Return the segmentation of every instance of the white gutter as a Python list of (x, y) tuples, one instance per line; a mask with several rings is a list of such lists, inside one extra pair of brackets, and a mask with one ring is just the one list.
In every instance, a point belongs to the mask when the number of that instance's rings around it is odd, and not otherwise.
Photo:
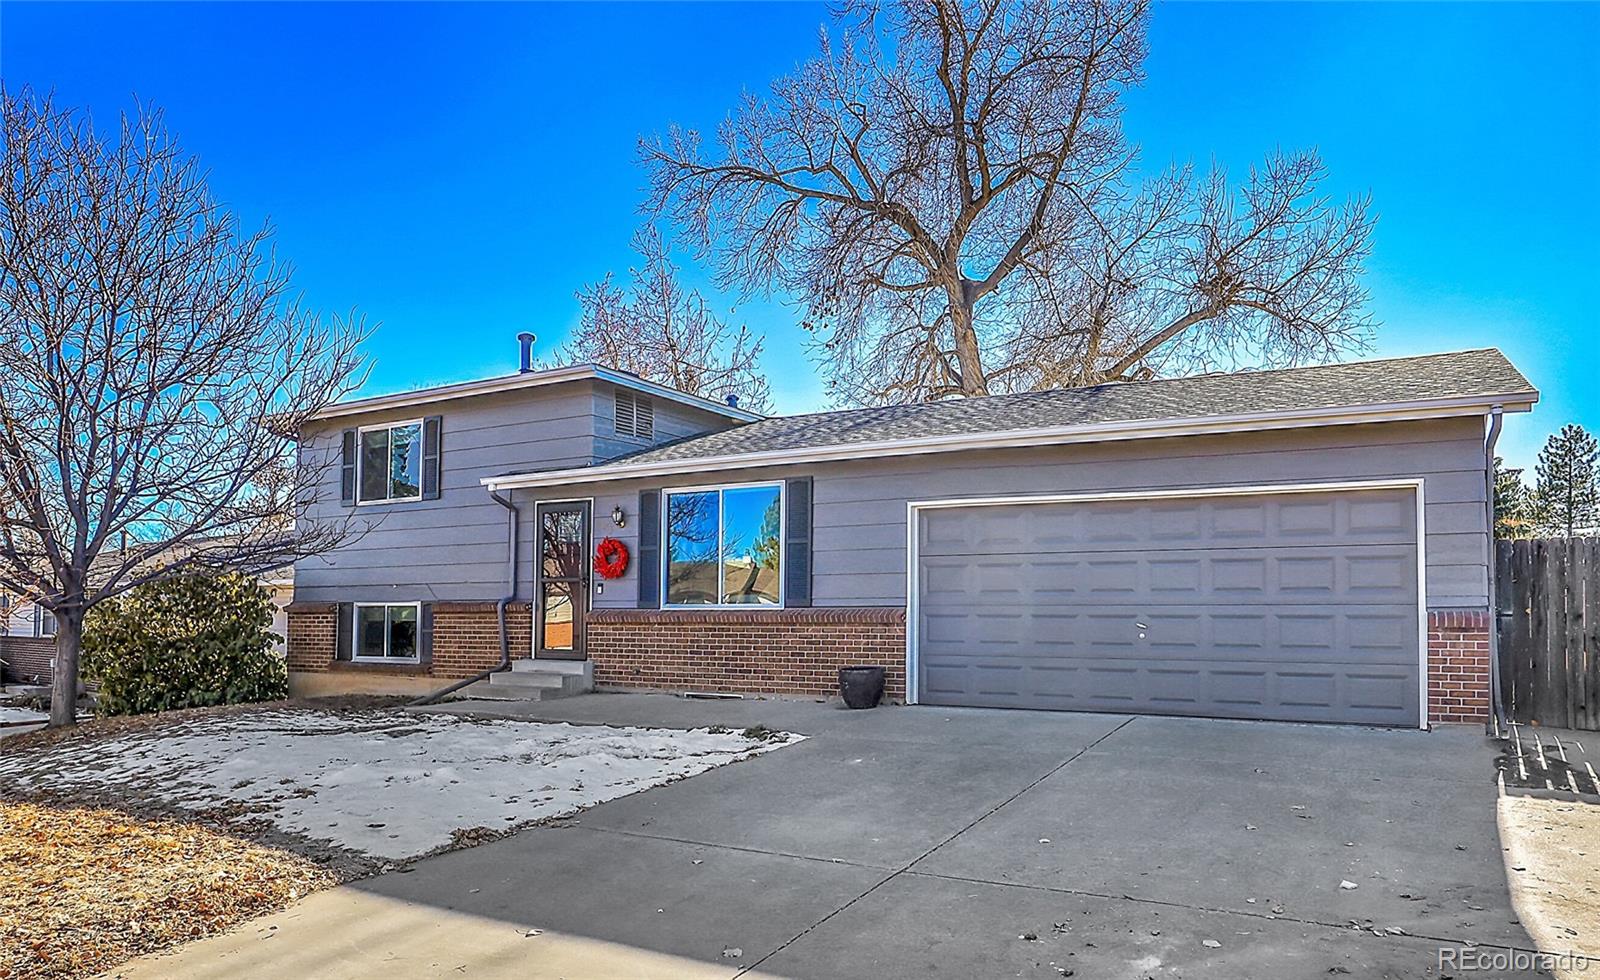
[(633, 463), (626, 462), (489, 477), (479, 481), (487, 488), (499, 490), (638, 479), (694, 472), (710, 472), (771, 466), (961, 451), (1274, 430), (1308, 427), (1485, 415), (1497, 404), (1507, 411), (1529, 411), (1539, 395), (1535, 390), (1504, 394), (1371, 405), (1206, 417), (1065, 425), (984, 433), (967, 433), (716, 456)]
[(765, 416), (709, 399), (689, 394), (622, 372), (596, 365), (585, 364), (442, 386), (414, 391), (359, 399), (332, 405), (311, 416), (310, 422), (482, 395), (580, 380), (597, 380), (628, 388), (660, 398), (685, 404), (740, 421), (758, 421)]

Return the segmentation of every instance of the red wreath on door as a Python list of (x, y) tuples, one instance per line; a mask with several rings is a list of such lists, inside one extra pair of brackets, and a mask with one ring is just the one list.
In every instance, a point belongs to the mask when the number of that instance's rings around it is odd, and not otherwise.
[(629, 562), (629, 553), (625, 544), (616, 538), (606, 538), (597, 543), (594, 566), (597, 572), (605, 579), (618, 579), (626, 572)]

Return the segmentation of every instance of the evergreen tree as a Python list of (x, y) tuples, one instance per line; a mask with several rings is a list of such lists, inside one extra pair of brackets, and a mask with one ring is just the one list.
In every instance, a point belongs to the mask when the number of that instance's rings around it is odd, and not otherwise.
[(1535, 498), (1539, 522), (1546, 534), (1569, 537), (1593, 529), (1600, 520), (1600, 472), (1596, 472), (1600, 451), (1595, 438), (1580, 426), (1569, 424), (1550, 437), (1537, 458)]
[(1503, 459), (1497, 456), (1494, 460), (1495, 537), (1499, 539), (1515, 539), (1532, 537), (1536, 533), (1535, 510), (1532, 492), (1522, 480), (1523, 468), (1505, 468)]

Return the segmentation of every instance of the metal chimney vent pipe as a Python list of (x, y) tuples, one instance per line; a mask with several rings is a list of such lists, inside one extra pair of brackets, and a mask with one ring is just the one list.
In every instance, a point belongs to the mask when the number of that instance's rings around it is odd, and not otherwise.
[(520, 361), (519, 372), (524, 374), (533, 372), (532, 359), (532, 351), (536, 336), (529, 332), (521, 332), (517, 336), (520, 346)]

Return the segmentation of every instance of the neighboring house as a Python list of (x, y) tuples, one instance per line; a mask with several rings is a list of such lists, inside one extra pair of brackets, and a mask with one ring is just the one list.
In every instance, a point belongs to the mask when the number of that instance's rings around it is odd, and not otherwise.
[(32, 601), (9, 593), (0, 592), (0, 666), (0, 673), (5, 681), (33, 683), (48, 683), (53, 669), (56, 624), (54, 615)]
[(275, 637), (273, 648), (279, 655), (287, 655), (288, 609), (294, 599), (294, 578), (292, 565), (265, 574), (260, 577), (261, 583), (268, 591), (273, 608), (273, 617), (269, 628)]
[[(1482, 350), (1276, 371), (1248, 372), (763, 419), (597, 367), (579, 366), (343, 403), (324, 411), (300, 435), (308, 465), (329, 464), (326, 502), (311, 520), (355, 515), (370, 530), (342, 550), (297, 564), (288, 658), (297, 691), (422, 691), (498, 663), (496, 601), (507, 594), (507, 517), (516, 524), (515, 597), (506, 608), (513, 655), (553, 669), (583, 670), (603, 687), (827, 695), (842, 665), (886, 666), (891, 697), (917, 703), (1071, 709), (1412, 726), (1485, 719), (1489, 705), (1489, 418), (1531, 409), (1539, 393), (1497, 350)], [(609, 536), (631, 553), (626, 573), (609, 581), (592, 573), (595, 543)]]

